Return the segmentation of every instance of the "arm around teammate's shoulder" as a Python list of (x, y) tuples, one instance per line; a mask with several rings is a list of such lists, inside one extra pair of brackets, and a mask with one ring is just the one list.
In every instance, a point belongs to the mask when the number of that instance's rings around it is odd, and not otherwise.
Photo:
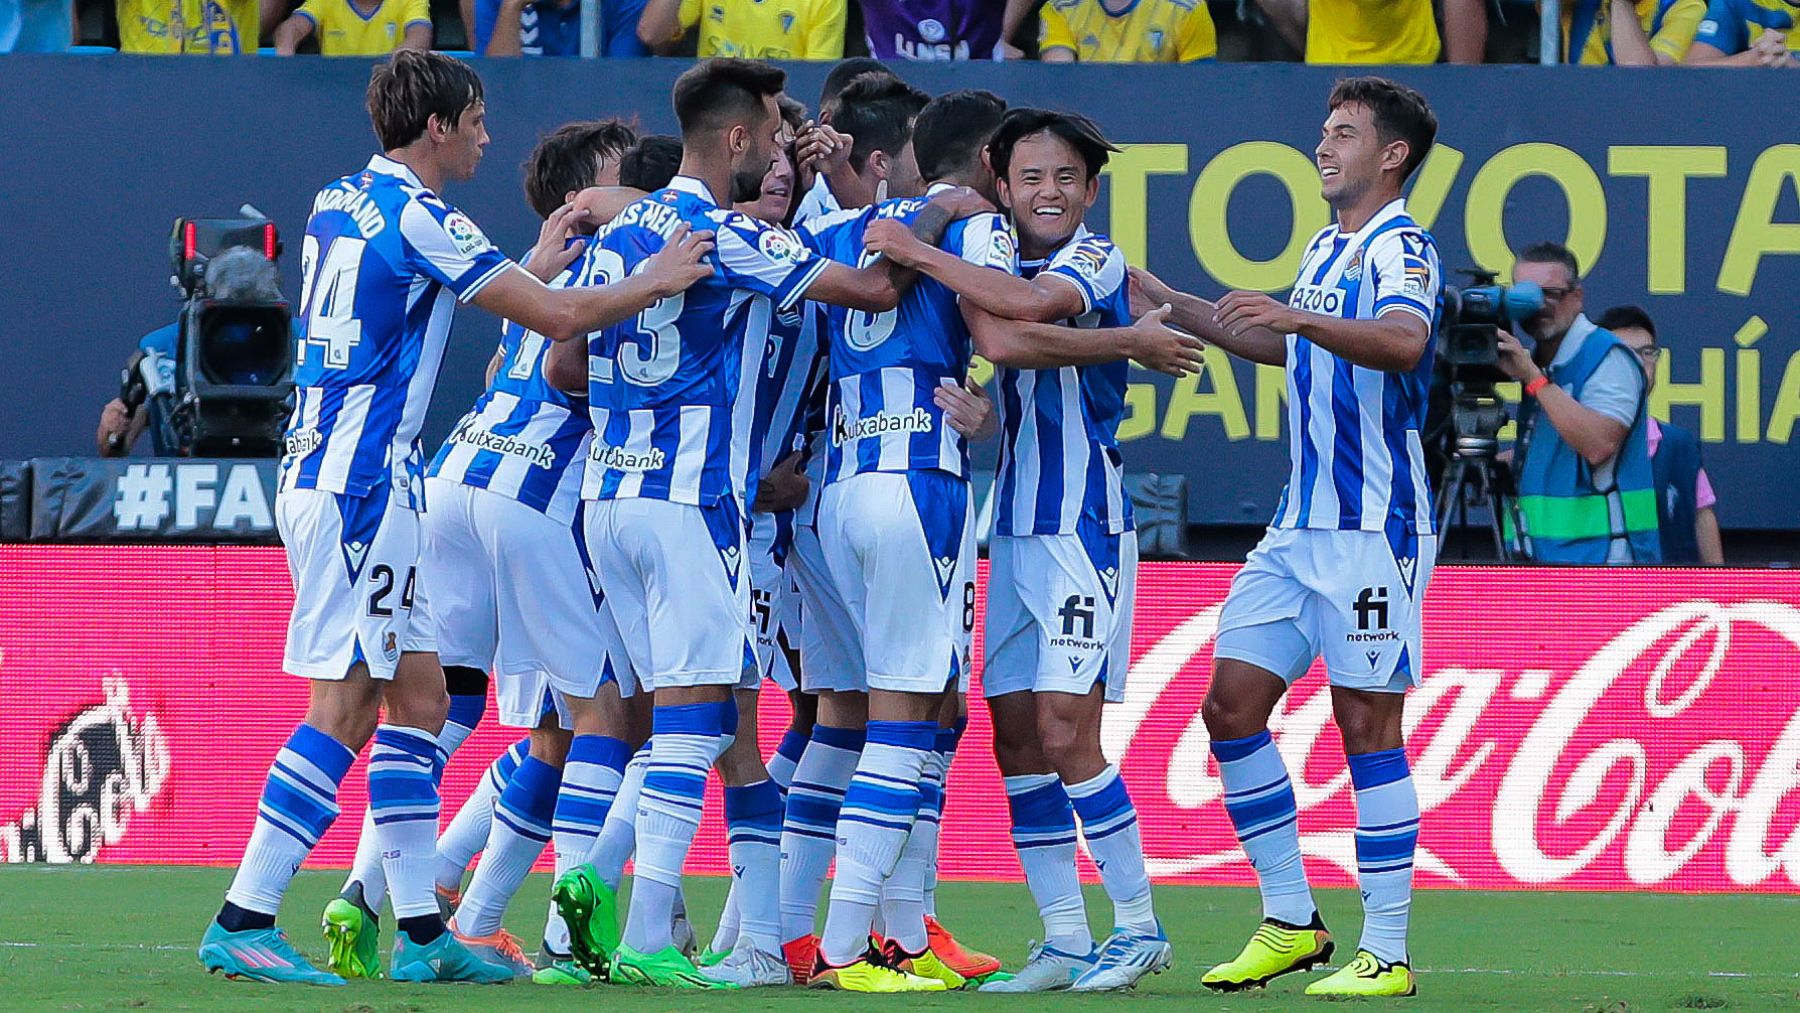
[(522, 270), (505, 272), (483, 287), (473, 300), (475, 304), (557, 341), (571, 340), (634, 315), (657, 301), (680, 293), (714, 272), (706, 257), (713, 249), (712, 232), (689, 233), (685, 224), (676, 228), (662, 249), (648, 259), (645, 269), (615, 283), (600, 286), (551, 289)]

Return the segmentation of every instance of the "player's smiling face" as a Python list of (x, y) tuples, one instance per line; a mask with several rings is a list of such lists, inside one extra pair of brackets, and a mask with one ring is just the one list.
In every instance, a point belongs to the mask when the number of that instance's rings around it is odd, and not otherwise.
[(1342, 207), (1353, 203), (1380, 179), (1383, 147), (1375, 127), (1373, 111), (1360, 103), (1346, 103), (1331, 111), (1324, 126), (1315, 154), (1321, 180), (1322, 197), (1334, 207)]
[(1046, 131), (1022, 137), (1014, 146), (1006, 178), (998, 182), (1001, 202), (1011, 211), (1024, 248), (1035, 256), (1049, 253), (1064, 244), (1080, 228), (1085, 212), (1097, 198), (1098, 181), (1089, 177), (1085, 162), (1078, 151), (1061, 137)]
[(787, 148), (783, 146), (777, 150), (775, 160), (762, 180), (760, 196), (756, 200), (736, 205), (736, 210), (769, 224), (780, 224), (785, 221), (793, 198), (795, 171)]

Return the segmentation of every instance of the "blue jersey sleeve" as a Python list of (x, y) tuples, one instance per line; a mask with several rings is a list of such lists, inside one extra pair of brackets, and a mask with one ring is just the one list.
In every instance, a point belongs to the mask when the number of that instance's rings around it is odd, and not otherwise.
[(514, 264), (494, 246), (468, 216), (433, 196), (426, 195), (407, 201), (400, 215), (400, 229), (406, 266), (418, 274), (429, 276), (451, 290), (461, 302), (468, 302), (487, 284)]
[(1707, 44), (1728, 55), (1736, 54), (1748, 48), (1749, 43), (1748, 22), (1741, 10), (1741, 4), (1736, 0), (1710, 0), (1704, 17), (1698, 26), (1694, 42)]
[(797, 233), (804, 245), (817, 256), (849, 264), (857, 263), (860, 253), (858, 240), (861, 233), (860, 223), (867, 217), (867, 209), (854, 209), (828, 212), (811, 217), (798, 228)]
[(1125, 287), (1127, 277), (1125, 257), (1106, 237), (1090, 235), (1066, 245), (1053, 256), (1039, 276), (1056, 277), (1074, 285), (1083, 296), (1084, 314), (1104, 305)]
[(768, 226), (738, 212), (725, 212), (715, 229), (715, 255), (721, 276), (728, 285), (760, 293), (772, 299), (779, 310), (788, 309), (799, 300), (807, 288), (827, 266), (827, 261), (815, 255), (805, 243), (787, 230)]

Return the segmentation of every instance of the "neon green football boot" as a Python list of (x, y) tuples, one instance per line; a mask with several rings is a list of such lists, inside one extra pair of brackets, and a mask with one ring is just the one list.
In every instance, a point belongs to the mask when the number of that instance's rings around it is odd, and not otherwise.
[(1272, 919), (1264, 919), (1239, 955), (1231, 961), (1215, 966), (1202, 977), (1201, 982), (1206, 988), (1227, 992), (1259, 988), (1280, 975), (1307, 970), (1328, 961), (1334, 949), (1334, 942), (1317, 914), (1308, 926), (1294, 926)]
[(1402, 997), (1416, 995), (1416, 980), (1407, 963), (1384, 963), (1366, 950), (1359, 950), (1351, 962), (1324, 978), (1310, 984), (1305, 990), (1307, 995), (1319, 996)]
[(612, 956), (608, 980), (615, 984), (644, 985), (684, 989), (736, 989), (737, 985), (713, 980), (700, 974), (695, 965), (672, 944), (653, 954), (646, 954), (622, 944)]
[(377, 920), (365, 902), (362, 885), (352, 881), (340, 896), (329, 902), (322, 915), (322, 931), (329, 944), (328, 966), (334, 972), (346, 979), (379, 979), (383, 977), (380, 962), (380, 932)]

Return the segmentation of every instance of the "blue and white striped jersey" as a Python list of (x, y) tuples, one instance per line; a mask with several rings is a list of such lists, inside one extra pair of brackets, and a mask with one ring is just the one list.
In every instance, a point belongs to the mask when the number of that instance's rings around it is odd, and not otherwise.
[[(1275, 515), (1273, 527), (1384, 531), (1392, 523), (1413, 534), (1431, 533), (1435, 524), (1421, 439), (1433, 362), (1431, 343), (1415, 368), (1403, 373), (1389, 373), (1352, 364), (1298, 335), (1288, 335), (1286, 368), (1291, 459), (1289, 480)], [(1357, 234), (1341, 234), (1335, 225), (1322, 230), (1308, 246), (1288, 304), (1304, 310), (1349, 319), (1373, 319), (1390, 312), (1414, 313), (1436, 330), (1441, 313), (1441, 267), (1434, 239), (1409, 216), (1401, 198), (1380, 209)]]
[(589, 402), (595, 433), (582, 491), (584, 499), (650, 498), (706, 506), (729, 494), (746, 495), (754, 396), (740, 396), (741, 381), (757, 374), (772, 316), (792, 309), (828, 262), (814, 256), (790, 234), (718, 205), (701, 181), (677, 175), (669, 187), (629, 205), (599, 233), (587, 256), (595, 258), (600, 277), (610, 284), (640, 270), (678, 225), (715, 232), (714, 273), (683, 293), (658, 301), (634, 318), (596, 332), (589, 339)]
[(762, 474), (803, 445), (809, 397), (820, 389), (826, 367), (826, 350), (821, 340), (826, 323), (824, 306), (804, 300), (787, 311), (777, 313), (771, 321), (756, 385), (748, 485), (751, 497)]
[[(551, 343), (546, 337), (510, 320), (503, 325), (501, 344), (502, 362), (491, 383), (443, 444), (429, 466), (428, 475), (491, 491), (537, 509), (558, 521), (571, 524), (580, 498), (584, 464), (593, 430), (584, 398), (567, 394), (548, 384), (543, 372)], [(550, 283), (558, 289), (596, 283), (595, 261), (583, 255)]]
[[(959, 476), (967, 474), (967, 441), (946, 424), (933, 396), (940, 382), (960, 383), (970, 363), (971, 341), (954, 292), (934, 280), (922, 277), (904, 296), (896, 309), (876, 314), (833, 307), (830, 312), (827, 482), (870, 471), (940, 470)], [(863, 251), (863, 234), (869, 221), (890, 217), (910, 225), (927, 204), (930, 196), (894, 199), (862, 210), (823, 216), (809, 221), (800, 233), (814, 249), (840, 262), (864, 264), (875, 259)], [(942, 238), (942, 248), (974, 264), (1017, 272), (1016, 242), (1008, 224), (996, 214), (983, 214), (952, 223)]]
[[(996, 486), (995, 533), (1001, 535), (1074, 534), (1083, 519), (1114, 535), (1134, 527), (1131, 503), (1123, 488), (1123, 466), (1116, 433), (1124, 412), (1128, 365), (1124, 360), (1101, 365), (1028, 370), (1001, 368), (997, 373), (1002, 443)], [(1056, 278), (1073, 285), (1082, 295), (1084, 312), (1066, 324), (1082, 329), (1131, 325), (1125, 256), (1106, 238), (1082, 228), (1046, 260), (1021, 263), (1024, 276)]]
[(280, 483), (282, 490), (310, 488), (362, 497), (389, 482), (416, 507), (422, 457), (417, 438), (438, 375), (456, 300), (467, 302), (494, 278), (513, 266), (466, 216), (430, 192), (406, 166), (376, 154), (364, 170), (331, 183), (316, 195), (302, 245), (302, 310), (296, 325), (295, 409), (286, 433)]

